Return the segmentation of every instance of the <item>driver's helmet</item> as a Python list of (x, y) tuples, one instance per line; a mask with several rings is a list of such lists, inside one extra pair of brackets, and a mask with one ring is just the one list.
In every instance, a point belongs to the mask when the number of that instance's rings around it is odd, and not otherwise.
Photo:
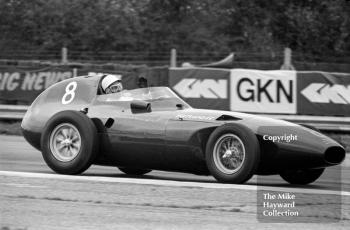
[(106, 75), (102, 80), (101, 84), (103, 91), (107, 94), (120, 92), (123, 90), (123, 86), (121, 80), (122, 75)]

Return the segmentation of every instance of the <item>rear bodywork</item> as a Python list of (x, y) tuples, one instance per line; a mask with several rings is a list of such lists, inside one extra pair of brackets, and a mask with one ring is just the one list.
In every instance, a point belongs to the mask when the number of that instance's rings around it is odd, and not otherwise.
[[(65, 110), (82, 110), (93, 121), (97, 128), (100, 141), (100, 152), (94, 164), (163, 170), (188, 172), (196, 174), (209, 174), (205, 161), (205, 147), (210, 134), (218, 127), (226, 123), (240, 123), (253, 131), (259, 140), (261, 155), (257, 174), (276, 174), (282, 170), (289, 169), (321, 168), (341, 163), (345, 156), (345, 149), (336, 142), (321, 133), (299, 125), (283, 121), (247, 114), (225, 111), (194, 109), (177, 97), (172, 98), (144, 101), (152, 106), (149, 111), (136, 111), (131, 108), (132, 100), (115, 100), (113, 95), (101, 95), (99, 87), (100, 77), (80, 77), (66, 80), (52, 86), (45, 91), (36, 99), (28, 110), (22, 122), (22, 128), (24, 136), (29, 143), (39, 150), (41, 134), (47, 121), (56, 113)], [(274, 142), (270, 140), (266, 140), (266, 136), (280, 136), (284, 134), (298, 135), (298, 139), (291, 142)], [(63, 104), (63, 97), (72, 89), (66, 87), (72, 82), (76, 82), (77, 86), (74, 92), (74, 100), (67, 104)], [(146, 93), (148, 89), (141, 89)]]

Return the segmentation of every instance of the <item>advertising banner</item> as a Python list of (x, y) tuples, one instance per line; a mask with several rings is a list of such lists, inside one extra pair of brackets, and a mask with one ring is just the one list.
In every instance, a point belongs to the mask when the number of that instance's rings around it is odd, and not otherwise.
[(196, 108), (201, 108), (221, 110), (230, 110), (230, 104), (229, 100), (230, 94), (229, 90), (230, 82), (230, 70), (221, 69), (201, 68), (171, 68), (169, 74), (169, 85), (176, 93), (193, 107)]
[(200, 108), (237, 111), (254, 113), (279, 114), (293, 114), (326, 116), (350, 116), (350, 74), (342, 73), (334, 73), (310, 71), (288, 71), (278, 70), (270, 71), (243, 69), (232, 69), (194, 68), (176, 68), (170, 69), (169, 80), (170, 87), (189, 104), (196, 108)]
[(230, 109), (233, 111), (238, 111), (260, 113), (264, 113), (295, 114), (297, 109), (296, 92), (296, 71), (264, 71), (258, 70), (236, 69), (231, 69), (231, 94)]
[(150, 85), (156, 85), (157, 78), (152, 77), (147, 74), (143, 74), (136, 72), (118, 71), (100, 68), (95, 68), (87, 66), (76, 68), (65, 66), (55, 66), (42, 68), (34, 67), (28, 67), (22, 68), (15, 66), (0, 67), (0, 104), (3, 101), (10, 103), (30, 104), (39, 94), (53, 84), (66, 79), (78, 76), (102, 74), (121, 74), (123, 85), (125, 89), (133, 89), (139, 87), (138, 82), (140, 76), (142, 76), (148, 80)]
[(298, 104), (297, 108), (298, 114), (325, 115), (350, 116), (350, 74), (319, 72), (298, 72), (298, 81), (297, 85), (298, 93)]
[(98, 74), (102, 73), (121, 74), (123, 84), (125, 89), (131, 89), (140, 87), (139, 82), (140, 78), (146, 78), (149, 86), (169, 86), (182, 98), (188, 103), (195, 108), (238, 111), (251, 113), (315, 115), (320, 116), (350, 116), (350, 74), (307, 71), (284, 71), (280, 70), (270, 71), (243, 69), (222, 69), (193, 67), (189, 68), (171, 68), (168, 73), (166, 69), (144, 69), (137, 71), (120, 71), (86, 66), (74, 68), (67, 66), (54, 66), (42, 68), (32, 67), (21, 68), (17, 66), (6, 66), (0, 68), (0, 103), (29, 104), (44, 90), (53, 84), (66, 79), (77, 76)]
[(76, 70), (72, 68), (64, 67), (50, 67), (38, 69), (31, 69), (30, 67), (25, 70), (20, 69), (15, 67), (8, 67), (0, 69), (0, 100), (14, 100), (24, 102), (31, 102), (44, 90), (53, 84), (58, 82), (76, 76)]

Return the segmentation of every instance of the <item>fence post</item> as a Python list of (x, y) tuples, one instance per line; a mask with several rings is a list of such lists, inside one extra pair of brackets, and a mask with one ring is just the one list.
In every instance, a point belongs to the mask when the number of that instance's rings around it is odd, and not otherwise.
[(172, 48), (174, 49), (171, 49), (170, 65), (170, 67), (176, 67), (177, 65), (177, 54), (176, 49)]
[(290, 48), (286, 47), (284, 50), (284, 61), (282, 67), (281, 65), (281, 70), (295, 70), (294, 66), (292, 64), (292, 50)]
[(68, 62), (68, 56), (67, 58), (68, 54), (68, 51), (66, 47), (62, 47), (61, 54), (61, 63), (63, 64), (67, 64)]
[(77, 77), (77, 68), (73, 68), (73, 77)]

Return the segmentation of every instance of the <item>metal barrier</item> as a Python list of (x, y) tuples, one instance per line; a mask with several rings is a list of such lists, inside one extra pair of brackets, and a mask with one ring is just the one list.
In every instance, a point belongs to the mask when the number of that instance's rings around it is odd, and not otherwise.
[[(301, 124), (306, 124), (314, 126), (319, 129), (324, 131), (345, 132), (350, 133), (350, 117), (338, 117), (322, 116), (300, 115), (290, 115), (264, 114), (260, 114), (263, 116), (277, 119), (281, 119)], [(23, 118), (25, 113), (29, 106), (17, 105), (0, 105), (0, 120), (20, 120)]]
[(301, 115), (275, 115), (265, 114), (262, 116), (278, 119), (286, 120), (294, 123), (311, 125), (323, 131), (328, 131), (345, 132), (350, 133), (350, 117), (343, 117), (327, 116), (323, 116)]
[(5, 120), (22, 120), (23, 117), (29, 106), (17, 105), (1, 105), (0, 103), (0, 119)]

